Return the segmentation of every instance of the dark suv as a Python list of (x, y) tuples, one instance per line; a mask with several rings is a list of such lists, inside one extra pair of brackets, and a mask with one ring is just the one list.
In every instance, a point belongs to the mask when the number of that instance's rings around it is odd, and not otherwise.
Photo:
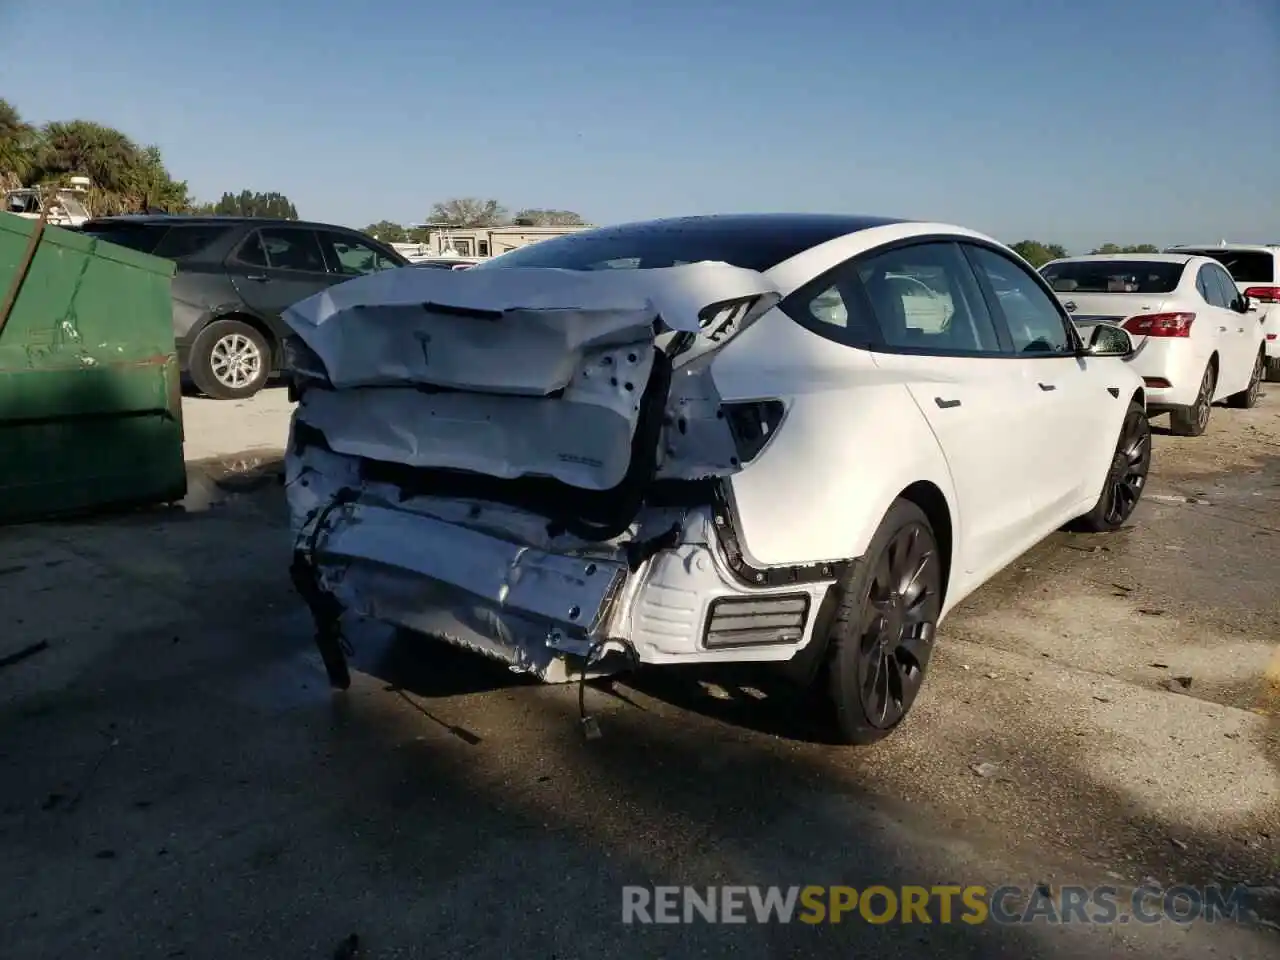
[(409, 261), (388, 246), (348, 228), (315, 223), (254, 218), (144, 215), (100, 218), (84, 222), (81, 232), (176, 262), (177, 267), (172, 286), (175, 342), (181, 366), (201, 392), (218, 399), (239, 399), (254, 395), (279, 369), (281, 338), (289, 333), (279, 317), (285, 308), (330, 286), (359, 275), (409, 265)]

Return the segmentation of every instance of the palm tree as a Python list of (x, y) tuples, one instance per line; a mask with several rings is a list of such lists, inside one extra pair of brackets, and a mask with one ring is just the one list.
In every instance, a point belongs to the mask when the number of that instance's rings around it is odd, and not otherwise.
[(38, 179), (47, 183), (57, 183), (72, 175), (88, 176), (94, 185), (90, 201), (95, 214), (137, 212), (153, 206), (177, 211), (185, 209), (188, 203), (186, 182), (174, 182), (165, 168), (158, 146), (141, 147), (120, 131), (91, 121), (73, 120), (48, 124), (34, 165)]
[(0, 186), (6, 189), (20, 186), (31, 171), (34, 151), (38, 142), (38, 134), (35, 128), (24, 121), (16, 108), (6, 100), (0, 98)]

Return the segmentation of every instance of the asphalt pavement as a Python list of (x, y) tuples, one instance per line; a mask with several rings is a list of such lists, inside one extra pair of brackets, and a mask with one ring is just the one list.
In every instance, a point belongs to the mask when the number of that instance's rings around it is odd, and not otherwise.
[[(353, 628), (357, 671), (349, 692), (330, 692), (289, 579), (283, 495), (272, 473), (288, 407), (276, 390), (237, 406), (199, 403), (200, 454), (187, 507), (90, 522), (11, 527), (0, 534), (0, 604), (9, 626), (0, 650), (43, 648), (0, 669), (0, 933), (0, 957), (13, 958), (645, 957), (1256, 958), (1280, 956), (1280, 576), (1280, 388), (1253, 411), (1218, 410), (1205, 438), (1157, 437), (1152, 484), (1130, 530), (1108, 537), (1056, 534), (971, 598), (947, 621), (921, 703), (898, 735), (867, 751), (828, 745), (793, 701), (735, 678), (655, 672), (587, 689), (604, 737), (586, 741), (578, 729), (576, 688), (531, 685), (501, 667), (429, 641), (403, 642), (370, 625)], [(1121, 901), (1141, 884), (1240, 885), (1248, 901), (1239, 923), (940, 923), (873, 923), (855, 910), (840, 923), (623, 924), (624, 886), (963, 886), (1045, 888), (1116, 886)]]

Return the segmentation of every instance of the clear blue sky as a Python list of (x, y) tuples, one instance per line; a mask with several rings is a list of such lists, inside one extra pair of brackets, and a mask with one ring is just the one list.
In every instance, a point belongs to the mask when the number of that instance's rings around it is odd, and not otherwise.
[(87, 0), (0, 0), (0, 92), (35, 122), (83, 117), (117, 126), (139, 141), (159, 145), (171, 170), (205, 200), (239, 188), (286, 192), (305, 217), (359, 226), (383, 218), (406, 222), (425, 217), (433, 201), (454, 196), (495, 197), (508, 206), (570, 207), (598, 224), (685, 213), (766, 210), (834, 210), (950, 220), (1014, 240), (1029, 236), (1080, 248), (1098, 243), (1251, 239), (1280, 242), (1280, 0), (789, 0), (636, 0), (371, 0)]

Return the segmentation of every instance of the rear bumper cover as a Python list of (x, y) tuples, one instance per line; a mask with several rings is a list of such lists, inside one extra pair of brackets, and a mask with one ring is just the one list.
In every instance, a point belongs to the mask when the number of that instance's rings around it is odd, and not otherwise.
[(441, 639), (506, 662), (513, 669), (555, 683), (575, 678), (580, 663), (597, 651), (625, 650), (626, 659), (603, 657), (596, 673), (612, 673), (611, 663), (665, 664), (787, 660), (806, 647), (813, 635), (817, 612), (832, 580), (822, 578), (753, 588), (733, 569), (717, 535), (716, 513), (711, 507), (686, 510), (678, 544), (658, 551), (633, 569), (622, 558), (543, 551), (413, 510), (388, 505), (385, 499), (357, 499), (297, 525), (297, 548), (308, 555), (321, 589), (355, 614)]

